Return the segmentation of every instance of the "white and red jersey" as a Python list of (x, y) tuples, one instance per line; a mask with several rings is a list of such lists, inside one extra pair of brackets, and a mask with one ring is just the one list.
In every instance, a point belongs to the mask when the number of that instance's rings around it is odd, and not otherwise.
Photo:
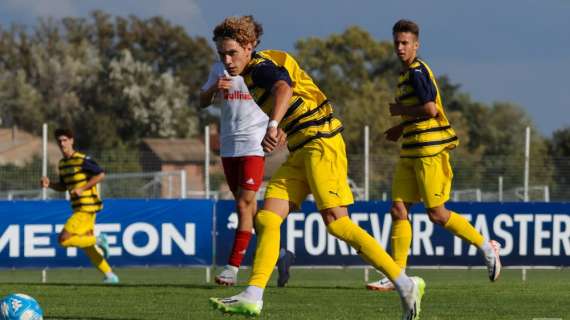
[[(222, 157), (235, 157), (251, 155), (264, 156), (264, 153), (261, 144), (266, 131), (269, 118), (260, 108), (252, 98), (242, 76), (230, 76), (232, 79), (232, 88), (225, 92), (220, 104), (221, 110), (220, 138), (221, 148), (220, 152)], [(208, 78), (208, 81), (202, 86), (202, 90), (206, 90), (214, 84), (220, 76), (229, 76), (222, 63), (219, 62), (214, 64)]]

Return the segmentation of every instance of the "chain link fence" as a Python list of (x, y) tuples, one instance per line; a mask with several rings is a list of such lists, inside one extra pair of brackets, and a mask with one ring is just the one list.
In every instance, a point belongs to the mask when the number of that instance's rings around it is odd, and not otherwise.
[[(106, 177), (100, 187), (101, 194), (106, 198), (203, 198), (206, 194), (205, 188), (204, 163), (199, 161), (179, 162), (163, 162), (142, 151), (132, 152), (115, 152), (111, 155), (99, 152), (88, 153), (106, 170)], [(524, 160), (520, 157), (488, 156), (476, 161), (467, 157), (456, 156), (452, 153), (452, 163), (454, 175), (451, 199), (455, 201), (525, 201), (524, 189), (525, 173)], [(547, 163), (536, 164), (530, 159), (528, 179), (528, 201), (570, 201), (570, 158), (550, 159)], [(42, 199), (42, 191), (39, 186), (39, 180), (41, 176), (41, 159), (35, 159), (24, 166), (8, 165), (0, 165), (0, 200)], [(392, 179), (398, 157), (371, 155), (369, 159), (369, 200), (390, 200)], [(349, 181), (356, 200), (365, 200), (365, 156), (361, 154), (349, 154)], [(225, 182), (221, 162), (218, 157), (212, 157), (209, 171), (210, 187), (209, 197), (231, 199), (232, 195)], [(46, 195), (49, 199), (64, 199), (66, 194), (49, 190)], [(48, 167), (49, 178), (58, 179), (55, 162)]]

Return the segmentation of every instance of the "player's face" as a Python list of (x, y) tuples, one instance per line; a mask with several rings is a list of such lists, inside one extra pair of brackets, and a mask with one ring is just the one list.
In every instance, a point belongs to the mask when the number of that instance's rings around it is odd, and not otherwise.
[(217, 41), (216, 45), (220, 59), (223, 64), (230, 75), (235, 76), (241, 74), (247, 65), (250, 61), (252, 56), (253, 48), (252, 44), (248, 44), (244, 46), (240, 45), (239, 43), (232, 39), (225, 38)]
[(399, 32), (393, 35), (395, 53), (402, 62), (409, 65), (413, 62), (416, 57), (419, 44), (417, 37), (413, 33), (409, 32)]
[(70, 156), (73, 152), (73, 145), (74, 139), (68, 137), (64, 135), (57, 137), (57, 143), (60, 149), (60, 150), (64, 156)]

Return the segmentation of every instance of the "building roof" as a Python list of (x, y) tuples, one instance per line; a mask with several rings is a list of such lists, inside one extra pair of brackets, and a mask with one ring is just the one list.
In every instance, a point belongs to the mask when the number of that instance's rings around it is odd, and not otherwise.
[[(32, 161), (34, 156), (41, 157), (43, 152), (42, 143), (42, 137), (34, 135), (28, 132), (14, 128), (0, 128), (0, 165), (4, 165), (11, 164), (19, 166), (23, 166)], [(48, 142), (48, 160), (51, 165), (56, 165), (61, 157), (61, 154), (56, 144), (52, 142)]]
[[(170, 139), (149, 138), (143, 139), (143, 143), (163, 162), (174, 162), (178, 163), (191, 162), (203, 162), (205, 159), (204, 142), (200, 139), (195, 138), (183, 139)], [(210, 157), (211, 161), (217, 161), (218, 156), (211, 152)]]

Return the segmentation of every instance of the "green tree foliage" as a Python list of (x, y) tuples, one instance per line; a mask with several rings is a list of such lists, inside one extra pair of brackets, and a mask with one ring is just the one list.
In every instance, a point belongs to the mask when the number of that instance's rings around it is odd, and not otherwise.
[(561, 199), (566, 200), (570, 199), (570, 126), (554, 131), (552, 138), (549, 142), (548, 148), (554, 167), (554, 183), (552, 195), (554, 199)]
[(28, 131), (40, 133), (42, 122), (47, 122), (54, 126), (70, 126), (78, 132), (78, 144), (87, 149), (116, 147), (124, 144), (133, 146), (145, 137), (185, 137), (198, 134), (197, 97), (199, 86), (207, 76), (208, 69), (213, 60), (213, 52), (204, 38), (190, 38), (182, 27), (173, 25), (159, 16), (144, 20), (133, 16), (113, 18), (104, 12), (94, 11), (89, 18), (65, 18), (60, 21), (43, 18), (29, 33), (25, 27), (14, 25), (8, 29), (0, 28), (0, 117), (3, 126), (16, 125)]

